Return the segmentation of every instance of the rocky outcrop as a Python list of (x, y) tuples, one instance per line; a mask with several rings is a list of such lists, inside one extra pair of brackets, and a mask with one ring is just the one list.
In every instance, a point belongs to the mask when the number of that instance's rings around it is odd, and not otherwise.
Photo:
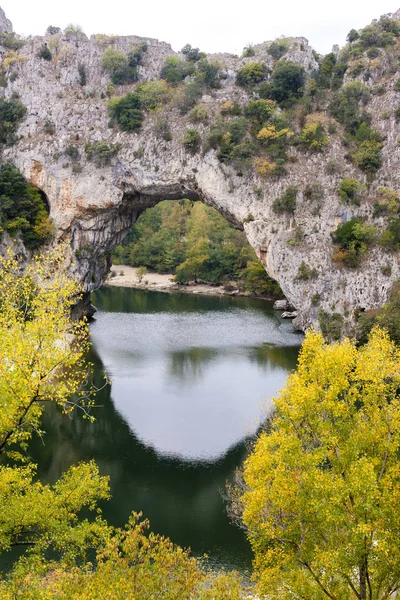
[(11, 22), (6, 16), (3, 9), (0, 6), (0, 34), (3, 33), (10, 33), (13, 31), (13, 27)]
[[(18, 132), (19, 139), (16, 144), (3, 150), (3, 157), (17, 165), (31, 182), (46, 194), (59, 237), (70, 239), (71, 255), (85, 291), (89, 292), (101, 286), (110, 267), (109, 255), (114, 246), (120, 242), (141, 212), (162, 200), (188, 198), (213, 206), (236, 227), (243, 229), (268, 273), (277, 280), (290, 303), (299, 312), (295, 324), (303, 329), (312, 324), (318, 328), (318, 311), (341, 313), (350, 328), (355, 308), (366, 309), (380, 306), (386, 299), (394, 280), (400, 276), (398, 257), (376, 246), (366, 256), (358, 269), (348, 269), (333, 262), (331, 234), (338, 224), (356, 214), (371, 217), (374, 192), (383, 185), (400, 190), (400, 147), (397, 141), (400, 129), (393, 115), (383, 119), (382, 112), (392, 110), (400, 101), (400, 95), (389, 82), (384, 94), (372, 99), (373, 124), (387, 136), (382, 153), (383, 165), (360, 207), (343, 207), (336, 192), (343, 176), (366, 178), (346, 157), (346, 150), (340, 139), (340, 127), (330, 135), (330, 142), (323, 154), (309, 154), (292, 147), (286, 175), (278, 179), (262, 179), (254, 169), (242, 170), (220, 163), (213, 148), (193, 155), (181, 145), (185, 130), (192, 126), (175, 106), (163, 108), (172, 136), (169, 142), (161, 138), (156, 127), (163, 115), (159, 111), (147, 114), (140, 133), (125, 133), (110, 125), (107, 104), (111, 92), (110, 78), (100, 64), (107, 46), (127, 54), (137, 43), (145, 41), (148, 47), (139, 70), (141, 81), (157, 79), (166, 57), (175, 54), (168, 44), (151, 39), (128, 37), (86, 36), (79, 32), (30, 38), (6, 70), (7, 85), (1, 90), (7, 99), (17, 94), (28, 110)], [(269, 42), (255, 47), (255, 58), (240, 58), (227, 54), (211, 56), (222, 64), (224, 76), (221, 87), (203, 96), (201, 100), (207, 107), (211, 122), (219, 112), (221, 105), (228, 100), (244, 105), (249, 101), (249, 94), (235, 84), (235, 73), (245, 63), (252, 60), (263, 61), (271, 68), (274, 61), (267, 51)], [(318, 67), (307, 39), (290, 39), (286, 58), (302, 64), (310, 74)], [(98, 167), (85, 153), (85, 144), (100, 141), (119, 145), (120, 149), (108, 164)], [(289, 184), (300, 189), (294, 215), (276, 214), (272, 208), (273, 200), (281, 195)], [(317, 214), (304, 195), (305, 186), (317, 180), (324, 188), (324, 199)], [(312, 269), (315, 276), (307, 280), (297, 277), (303, 261)], [(53, 54), (51, 62), (39, 58), (37, 52), (46, 43)], [(200, 123), (196, 125), (204, 140), (208, 126)], [(66, 151), (72, 144), (79, 154), (72, 158)], [(115, 92), (122, 95), (135, 86), (123, 86)], [(81, 86), (80, 75), (83, 68), (87, 83)], [(0, 30), (7, 26), (0, 12)], [(334, 172), (326, 167), (336, 164)], [(388, 266), (384, 275), (381, 267)], [(400, 75), (394, 72), (393, 81)]]

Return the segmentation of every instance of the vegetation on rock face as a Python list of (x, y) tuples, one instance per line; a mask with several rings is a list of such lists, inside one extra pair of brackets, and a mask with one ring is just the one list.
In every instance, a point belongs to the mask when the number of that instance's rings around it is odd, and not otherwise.
[(376, 238), (376, 230), (374, 226), (366, 222), (360, 217), (355, 217), (341, 225), (332, 233), (332, 237), (333, 243), (339, 246), (339, 250), (334, 254), (333, 259), (337, 262), (350, 267), (357, 267), (360, 263), (361, 259), (366, 253), (369, 245), (371, 245)]
[(102, 63), (103, 69), (104, 69), (110, 72), (112, 82), (116, 85), (122, 85), (132, 83), (138, 81), (139, 77), (137, 68), (142, 62), (143, 57), (147, 49), (147, 45), (143, 43), (136, 47), (127, 55), (124, 54), (112, 48), (107, 48), (103, 54)]
[(220, 284), (230, 280), (240, 281), (243, 288), (250, 292), (275, 297), (282, 295), (278, 285), (266, 273), (246, 239), (244, 233), (232, 228), (218, 212), (200, 202), (182, 201), (165, 201), (152, 208), (147, 209), (131, 230), (123, 244), (117, 247), (113, 254), (113, 263), (118, 264), (126, 264), (138, 267), (143, 266), (158, 272), (170, 272), (175, 274), (177, 281), (184, 283), (191, 280), (198, 279), (214, 284)]
[(352, 204), (358, 206), (360, 205), (363, 192), (365, 191), (365, 186), (358, 181), (357, 179), (345, 177), (340, 183), (338, 190), (338, 195), (342, 201), (348, 204)]
[(26, 108), (19, 99), (13, 99), (7, 100), (3, 98), (0, 98), (0, 144), (11, 144), (16, 142), (16, 132), (20, 123), (26, 114)]
[(278, 214), (283, 213), (294, 213), (296, 206), (296, 200), (298, 191), (297, 187), (292, 186), (288, 186), (285, 191), (283, 195), (275, 199), (272, 206), (273, 211)]
[(259, 93), (261, 98), (269, 98), (274, 100), (282, 107), (289, 107), (296, 103), (303, 95), (306, 78), (305, 68), (296, 63), (281, 59), (275, 66), (271, 75), (271, 83), (265, 83), (260, 86)]
[(297, 371), (291, 375), (279, 398), (275, 400), (276, 411), (269, 430), (261, 434), (243, 468), (242, 485), (232, 492), (234, 513), (242, 519), (255, 555), (256, 595), (286, 600), (297, 598), (317, 599), (328, 598), (376, 598), (380, 600), (390, 597), (400, 583), (400, 563), (398, 550), (400, 485), (399, 459), (400, 439), (399, 387), (400, 383), (400, 352), (382, 331), (375, 329), (366, 345), (358, 350), (349, 340), (329, 346), (315, 331), (308, 333), (300, 354)]
[(365, 344), (373, 327), (378, 326), (387, 330), (392, 340), (400, 347), (400, 281), (397, 281), (393, 286), (390, 292), (389, 298), (382, 308), (367, 311), (360, 314), (358, 319), (356, 331), (357, 338), (361, 344)]
[(85, 146), (85, 152), (88, 160), (93, 160), (97, 166), (101, 167), (106, 165), (110, 163), (112, 157), (117, 154), (121, 147), (119, 144), (109, 144), (105, 142), (88, 142)]
[(49, 217), (44, 201), (38, 190), (29, 184), (17, 168), (10, 164), (0, 164), (0, 232), (6, 230), (13, 236), (20, 233), (26, 247), (34, 249), (49, 241), (54, 233), (54, 229)]
[(236, 81), (237, 85), (244, 87), (253, 87), (260, 83), (266, 79), (268, 74), (268, 69), (265, 63), (257, 62), (247, 62), (244, 66), (239, 69), (236, 74)]
[(128, 93), (124, 98), (112, 98), (108, 104), (110, 117), (112, 122), (116, 122), (121, 130), (129, 132), (139, 131), (142, 125), (143, 119), (142, 103), (140, 97), (137, 93)]

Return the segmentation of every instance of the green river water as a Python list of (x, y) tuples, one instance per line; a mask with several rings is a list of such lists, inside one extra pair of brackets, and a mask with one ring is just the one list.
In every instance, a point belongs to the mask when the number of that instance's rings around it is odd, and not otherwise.
[(251, 565), (251, 552), (243, 532), (229, 522), (221, 492), (245, 458), (249, 441), (271, 411), (272, 398), (283, 385), (290, 370), (294, 369), (302, 336), (292, 332), (290, 322), (282, 322), (279, 314), (266, 301), (244, 298), (199, 296), (179, 293), (168, 294), (124, 288), (106, 287), (92, 296), (98, 311), (90, 329), (93, 346), (90, 358), (94, 365), (94, 380), (101, 386), (104, 370), (112, 381), (97, 395), (94, 424), (84, 420), (80, 415), (65, 418), (55, 409), (46, 412), (43, 427), (46, 432), (44, 443), (35, 440), (31, 453), (39, 465), (39, 475), (43, 480), (53, 481), (70, 465), (82, 460), (95, 459), (102, 473), (110, 476), (112, 500), (102, 506), (105, 517), (113, 524), (123, 526), (132, 510), (140, 511), (149, 518), (154, 531), (168, 536), (176, 543), (190, 548), (196, 556), (207, 552), (213, 565), (244, 570)]

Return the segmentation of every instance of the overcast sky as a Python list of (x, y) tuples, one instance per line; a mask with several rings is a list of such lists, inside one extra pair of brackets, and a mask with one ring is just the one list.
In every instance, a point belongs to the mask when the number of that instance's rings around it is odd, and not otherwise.
[(397, 5), (387, 0), (338, 0), (334, 1), (312, 0), (254, 0), (250, 2), (233, 0), (200, 0), (196, 2), (180, 0), (139, 0), (127, 2), (122, 0), (105, 1), (101, 0), (0, 0), (0, 5), (12, 22), (16, 33), (42, 35), (49, 24), (64, 28), (68, 23), (81, 24), (86, 34), (101, 33), (126, 35), (130, 34), (155, 38), (171, 43), (174, 50), (178, 50), (187, 42), (207, 52), (230, 52), (239, 54), (245, 45), (251, 43), (255, 44), (281, 36), (305, 36), (319, 53), (328, 53), (336, 42), (343, 46), (348, 31), (353, 28), (359, 29), (385, 13), (394, 12), (400, 8), (400, 0)]

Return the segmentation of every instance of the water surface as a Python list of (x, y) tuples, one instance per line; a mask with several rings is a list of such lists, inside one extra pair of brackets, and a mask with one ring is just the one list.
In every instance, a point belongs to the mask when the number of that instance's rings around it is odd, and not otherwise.
[(292, 332), (290, 323), (282, 321), (265, 301), (244, 298), (205, 297), (175, 293), (171, 294), (111, 287), (95, 293), (93, 300), (98, 309), (91, 331), (93, 346), (91, 358), (95, 366), (95, 381), (101, 385), (104, 368), (111, 381), (97, 396), (96, 423), (91, 424), (77, 415), (70, 419), (62, 416), (55, 410), (48, 413), (44, 427), (47, 433), (44, 445), (36, 443), (34, 450), (43, 478), (53, 480), (72, 463), (94, 457), (103, 473), (109, 474), (113, 499), (104, 506), (104, 514), (114, 524), (123, 525), (132, 510), (141, 510), (150, 520), (153, 531), (169, 536), (176, 543), (191, 547), (195, 554), (208, 553), (214, 564), (243, 569), (250, 565), (251, 553), (243, 533), (229, 522), (221, 495), (227, 481), (246, 457), (246, 443), (256, 432), (270, 411), (272, 398), (284, 384), (289, 370), (295, 367), (301, 336)]

